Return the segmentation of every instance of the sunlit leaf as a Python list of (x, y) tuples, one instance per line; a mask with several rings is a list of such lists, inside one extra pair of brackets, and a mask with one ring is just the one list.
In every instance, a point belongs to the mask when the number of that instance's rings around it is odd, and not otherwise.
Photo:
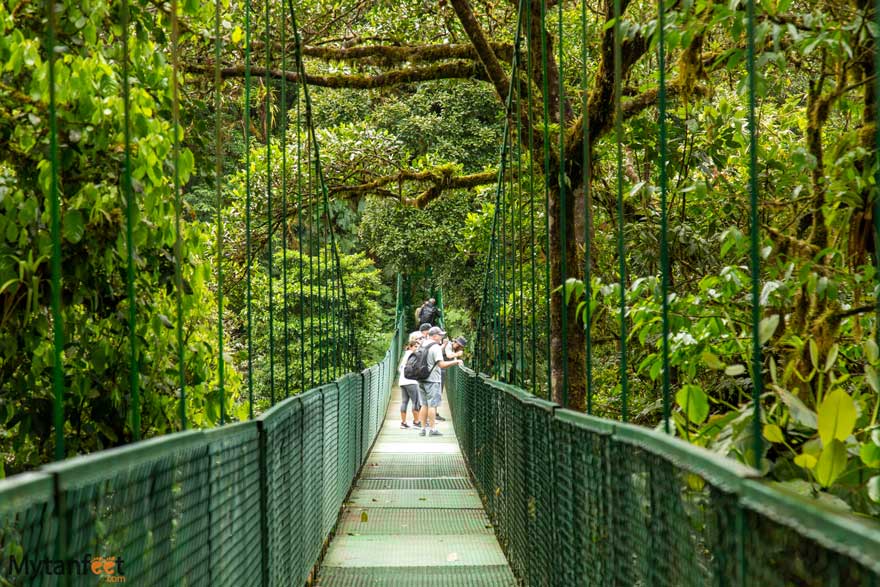
[(832, 390), (826, 397), (818, 409), (818, 430), (823, 443), (827, 446), (832, 440), (845, 440), (851, 435), (854, 428), (857, 416), (855, 402), (846, 392), (840, 389)]

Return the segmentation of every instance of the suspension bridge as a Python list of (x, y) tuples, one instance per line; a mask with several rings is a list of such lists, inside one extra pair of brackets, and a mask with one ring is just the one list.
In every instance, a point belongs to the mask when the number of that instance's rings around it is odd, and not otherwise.
[[(540, 1), (540, 21), (519, 1), (496, 190), (494, 219), (473, 361), (447, 374), (451, 422), (439, 425), (444, 437), (427, 439), (397, 428), (396, 372), (410, 323), (412, 296), (426, 294), (401, 274), (397, 279), (395, 330), (382, 360), (364, 369), (334, 230), (293, 1), (265, 7), (265, 89), (271, 85), (271, 64), (294, 73), (278, 84), (282, 111), (279, 141), (265, 140), (266, 185), (256, 185), (247, 148), (244, 172), (245, 275), (233, 276), (243, 284), (247, 395), (236, 404), (226, 393), (224, 310), (225, 221), (222, 202), (224, 139), (221, 117), (222, 4), (215, 3), (215, 226), (213, 286), (217, 301), (214, 393), (218, 427), (194, 428), (188, 420), (192, 374), (185, 368), (193, 352), (186, 339), (188, 281), (193, 276), (183, 255), (182, 152), (179, 110), (178, 5), (173, 0), (165, 17), (171, 44), (172, 115), (168, 150), (174, 181), (160, 194), (176, 222), (174, 234), (164, 236), (173, 268), (168, 280), (173, 315), (158, 326), (175, 330), (180, 431), (142, 440), (141, 410), (152, 391), (140, 378), (144, 365), (138, 310), (138, 247), (151, 247), (137, 225), (145, 177), (155, 172), (146, 146), (132, 144), (132, 125), (144, 124), (143, 96), (130, 88), (130, 5), (122, 0), (118, 15), (122, 38), (121, 206), (124, 226), (119, 248), (125, 255), (126, 342), (130, 376), (126, 407), (132, 443), (72, 458), (65, 447), (71, 355), (65, 310), (75, 288), (65, 249), (74, 222), (62, 183), (59, 128), (73, 99), (61, 84), (74, 74), (57, 49), (60, 12), (47, 2), (43, 51), (49, 131), (45, 175), (51, 293), (51, 352), (54, 462), (0, 481), (0, 585), (213, 585), (461, 585), (880, 586), (880, 529), (872, 522), (838, 512), (770, 484), (760, 470), (765, 441), (762, 431), (763, 355), (755, 114), (755, 4), (747, 1), (751, 234), (751, 444), (743, 450), (754, 467), (721, 456), (671, 435), (672, 409), (669, 355), (671, 274), (667, 226), (665, 34), (663, 2), (658, 5), (660, 274), (663, 423), (657, 430), (628, 423), (627, 283), (623, 204), (621, 2), (615, 2), (614, 88), (620, 312), (620, 421), (593, 416), (590, 247), (584, 257), (583, 312), (568, 301), (573, 222), (565, 215), (573, 198), (572, 177), (591, 178), (591, 148), (585, 72), (578, 155), (565, 167), (566, 131), (561, 127), (556, 148), (550, 109), (567, 89), (548, 87), (548, 43), (535, 43), (529, 31), (545, 29), (546, 3)], [(245, 105), (253, 103), (252, 3), (245, 3)], [(252, 284), (255, 263), (267, 264), (268, 299), (254, 300)], [(256, 410), (254, 372), (267, 372), (268, 408)], [(585, 340), (583, 370), (567, 361), (575, 332)], [(255, 365), (253, 343), (259, 335), (268, 338), (268, 365)], [(583, 185), (585, 238), (590, 241), (589, 178)], [(285, 49), (273, 54), (269, 26), (277, 26)], [(243, 108), (245, 144), (251, 144), (251, 108)], [(558, 68), (563, 69), (563, 18), (559, 17)], [(542, 70), (543, 88), (533, 88), (526, 75)], [(255, 324), (256, 304), (265, 308), (266, 323)], [(266, 257), (257, 255), (255, 240), (265, 242)], [(265, 209), (253, 203), (256, 191), (265, 197)], [(241, 422), (229, 412), (246, 405)]]

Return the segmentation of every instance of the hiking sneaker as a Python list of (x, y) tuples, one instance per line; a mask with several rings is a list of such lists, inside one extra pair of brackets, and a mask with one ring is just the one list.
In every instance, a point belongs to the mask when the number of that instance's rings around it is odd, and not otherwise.
[(417, 428), (421, 428), (422, 426), (421, 422), (414, 422), (413, 425), (413, 427)]
[(426, 428), (422, 428), (420, 431), (419, 435), (422, 436), (426, 436)]
[(443, 434), (437, 430), (431, 430), (429, 434), (431, 436), (442, 436)]
[(409, 427), (409, 425), (404, 422), (403, 421), (400, 425), (400, 428), (403, 429), (408, 429)]
[(436, 417), (436, 420), (441, 421), (446, 421), (446, 418), (442, 417), (442, 416), (438, 414), (434, 417)]

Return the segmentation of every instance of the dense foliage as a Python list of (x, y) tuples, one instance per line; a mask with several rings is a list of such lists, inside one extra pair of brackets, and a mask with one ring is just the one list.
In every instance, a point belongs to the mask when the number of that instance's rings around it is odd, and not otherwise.
[[(880, 499), (880, 355), (876, 343), (876, 247), (873, 239), (875, 96), (871, 3), (789, 0), (760, 1), (757, 32), (762, 311), (765, 455), (750, 454), (751, 417), (748, 178), (744, 6), (736, 1), (689, 0), (668, 4), (671, 315), (670, 331), (675, 434), (758, 467), (790, 488), (874, 516)], [(471, 335), (480, 306), (495, 208), (495, 184), (503, 111), (499, 85), (470, 39), (479, 26), (504, 74), (509, 76), (517, 2), (309, 1), (298, 4), (314, 101), (313, 112), (330, 198), (325, 220), (332, 220), (363, 361), (376, 357), (392, 322), (394, 273), (430, 273), (456, 329)], [(281, 104), (279, 8), (266, 39), (262, 7), (252, 6), (252, 65), (274, 67), (269, 77), (253, 76), (250, 104), (244, 104), (244, 4), (223, 5), (223, 178), (219, 211), (214, 185), (213, 7), (185, 1), (181, 15), (183, 145), (180, 167), (186, 201), (183, 226), (188, 414), (193, 425), (212, 425), (218, 414), (214, 224), (221, 213), (227, 242), (226, 395), (229, 413), (245, 418), (247, 351), (243, 194), (245, 153), (251, 162), (255, 247), (253, 276), (254, 388), (259, 409), (269, 402), (267, 178), (278, 195), (281, 134), (295, 134), (297, 96)], [(85, 4), (59, 2), (58, 94), (64, 224), (65, 407), (70, 454), (130, 441), (124, 201), (120, 194), (122, 113), (118, 2), (93, 0)], [(563, 62), (559, 73), (556, 2), (546, 18), (551, 50), (548, 76), (561, 75), (568, 103), (551, 98), (549, 133), (565, 131), (566, 151), (553, 146), (551, 160), (566, 163), (571, 243), (543, 243), (558, 236), (558, 226), (544, 233), (544, 192), (539, 192), (535, 241), (522, 224), (519, 260), (536, 259), (535, 275), (516, 265), (523, 293), (517, 312), (538, 322), (541, 349), (559, 321), (539, 288), (549, 272), (559, 293), (558, 249), (564, 251), (572, 279), (564, 293), (581, 315), (589, 302), (593, 342), (593, 410), (601, 416), (620, 417), (616, 227), (617, 161), (611, 114), (612, 0), (588, 1), (586, 47), (581, 47), (581, 3), (562, 2)], [(3, 305), (0, 353), (0, 446), (8, 472), (32, 467), (51, 455), (51, 321), (48, 314), (47, 145), (46, 55), (40, 43), (44, 25), (38, 4), (22, 2), (0, 5), (0, 301)], [(168, 5), (133, 1), (131, 50), (133, 171), (138, 202), (136, 290), (144, 436), (177, 429), (177, 367)], [(626, 318), (633, 420), (654, 427), (661, 419), (658, 148), (655, 2), (622, 1), (624, 44), (623, 215), (626, 250)], [(315, 253), (326, 270), (326, 246), (300, 247), (298, 210), (321, 204), (290, 182), (288, 216), (275, 206), (273, 240), (273, 280), (281, 285), (286, 265), (288, 298), (275, 288), (273, 347), (290, 335), (288, 375), (296, 392), (316, 371), (302, 366), (299, 335), (317, 337), (319, 358), (334, 348), (319, 324), (307, 323), (304, 289), (327, 284), (328, 274), (301, 271)], [(571, 332), (573, 386), (583, 391), (583, 332)], [(591, 130), (589, 174), (581, 167), (584, 91)], [(592, 259), (592, 300), (583, 300), (583, 258), (589, 245)], [(540, 96), (538, 67), (516, 78)], [(554, 182), (539, 176), (553, 214), (558, 212)], [(283, 377), (284, 353), (273, 357), (275, 381)], [(589, 219), (582, 208), (585, 178), (590, 180)], [(538, 370), (559, 359), (555, 349), (541, 358)], [(502, 366), (502, 373), (529, 371), (523, 363)], [(250, 114), (249, 145), (244, 141), (243, 113)], [(290, 179), (298, 156), (287, 146)], [(584, 409), (584, 395), (572, 393), (573, 408)], [(462, 26), (465, 4), (474, 23)], [(526, 206), (509, 195), (505, 207)], [(522, 159), (544, 160), (536, 151)]]

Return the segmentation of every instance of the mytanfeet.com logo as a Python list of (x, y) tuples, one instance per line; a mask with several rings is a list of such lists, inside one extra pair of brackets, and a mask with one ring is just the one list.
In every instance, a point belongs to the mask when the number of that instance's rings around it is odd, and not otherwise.
[(36, 559), (10, 556), (8, 561), (7, 574), (10, 578), (24, 577), (35, 578), (42, 576), (95, 576), (99, 583), (125, 583), (124, 562), (123, 557), (111, 556), (94, 556), (86, 554), (82, 559)]

